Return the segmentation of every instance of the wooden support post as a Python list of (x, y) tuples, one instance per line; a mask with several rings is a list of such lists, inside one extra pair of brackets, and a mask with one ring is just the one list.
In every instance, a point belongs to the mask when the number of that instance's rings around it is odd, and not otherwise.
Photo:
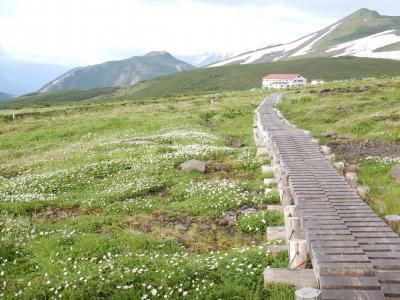
[(321, 298), (321, 291), (317, 289), (308, 287), (304, 287), (306, 288), (302, 288), (295, 291), (295, 300), (320, 300)]
[(306, 267), (308, 260), (308, 256), (307, 241), (302, 239), (293, 239), (289, 241), (289, 269), (294, 270), (299, 269), (303, 269)]
[(293, 203), (293, 199), (292, 194), (288, 186), (286, 186), (279, 189), (279, 196), (281, 200), (282, 205), (292, 205)]
[(275, 268), (266, 268), (264, 271), (264, 286), (266, 287), (272, 283), (286, 283), (297, 288), (310, 287), (317, 287), (318, 285), (314, 271), (315, 270), (309, 269), (289, 270), (285, 269)]
[(314, 144), (319, 145), (319, 139), (314, 138), (310, 140), (314, 143)]
[(284, 207), (284, 215), (285, 219), (291, 217), (298, 217), (298, 209), (297, 205), (288, 205)]
[(321, 145), (323, 146), (320, 146), (320, 151), (321, 149), (322, 154), (327, 155), (333, 154), (332, 153), (331, 148), (325, 145)]
[(398, 232), (400, 228), (400, 215), (386, 215), (385, 218), (385, 222), (394, 232)]
[(284, 209), (284, 206), (280, 205), (267, 205), (267, 210), (271, 211), (275, 211), (283, 213)]
[(336, 158), (335, 154), (328, 154), (330, 155), (325, 155), (325, 159), (327, 160), (332, 164), (334, 163)]
[(264, 180), (264, 184), (266, 185), (277, 184), (277, 180), (273, 178), (265, 178)]
[(267, 237), (267, 241), (282, 240), (282, 241), (285, 240), (286, 234), (286, 228), (283, 226), (275, 226), (273, 227), (267, 227), (266, 232)]
[(299, 239), (302, 237), (301, 230), (301, 225), (300, 218), (298, 217), (289, 217), (285, 220), (286, 230), (286, 240), (289, 241), (293, 239)]
[(363, 200), (367, 200), (368, 198), (369, 192), (369, 188), (366, 186), (360, 186), (358, 187), (357, 188), (357, 195)]
[(262, 165), (264, 166), (261, 166), (261, 170), (262, 174), (269, 174), (274, 172), (274, 168), (270, 166), (266, 165)]
[(355, 189), (357, 188), (357, 174), (352, 172), (347, 172), (345, 176), (347, 184), (352, 188)]
[(343, 176), (344, 174), (344, 169), (345, 167), (343, 162), (334, 162), (333, 165), (335, 169), (336, 169), (339, 174)]

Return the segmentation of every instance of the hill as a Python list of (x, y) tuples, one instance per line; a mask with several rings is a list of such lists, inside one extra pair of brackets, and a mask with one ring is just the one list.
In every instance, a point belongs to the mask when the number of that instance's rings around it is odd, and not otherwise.
[(9, 94), (0, 92), (0, 100), (6, 100), (11, 98), (15, 96)]
[(354, 13), (319, 31), (308, 35), (290, 43), (259, 49), (241, 54), (233, 58), (229, 59), (210, 65), (210, 67), (214, 67), (232, 64), (240, 64), (263, 63), (267, 61), (274, 61), (308, 57), (331, 57), (346, 56), (350, 55), (360, 57), (383, 58), (400, 60), (399, 41), (400, 43), (400, 17), (396, 16), (385, 16), (381, 15), (377, 12), (366, 9), (360, 9)]
[(312, 58), (289, 61), (273, 62), (263, 64), (235, 65), (211, 68), (198, 69), (186, 72), (163, 76), (127, 87), (95, 89), (83, 91), (76, 90), (62, 91), (51, 93), (38, 93), (24, 96), (0, 103), (0, 109), (15, 108), (40, 104), (45, 105), (56, 105), (72, 103), (79, 101), (98, 101), (105, 102), (121, 100), (125, 101), (153, 99), (169, 96), (199, 93), (205, 93), (235, 90), (246, 90), (260, 87), (262, 77), (269, 73), (300, 73), (310, 79), (321, 78), (327, 81), (358, 78), (400, 74), (400, 61), (363, 58), (345, 57), (339, 58)]
[(66, 72), (70, 67), (60, 65), (48, 64), (30, 63), (18, 60), (0, 51), (0, 91), (15, 95), (20, 95), (36, 91), (48, 82)]
[(150, 79), (162, 75), (169, 74), (193, 69), (194, 67), (182, 61), (176, 59), (171, 54), (161, 51), (159, 52), (151, 52), (143, 56), (137, 56), (124, 60), (105, 62), (105, 63), (84, 67), (78, 67), (67, 72), (42, 87), (38, 92), (51, 92), (69, 89), (87, 89), (103, 87), (110, 87), (134, 84), (139, 81)]

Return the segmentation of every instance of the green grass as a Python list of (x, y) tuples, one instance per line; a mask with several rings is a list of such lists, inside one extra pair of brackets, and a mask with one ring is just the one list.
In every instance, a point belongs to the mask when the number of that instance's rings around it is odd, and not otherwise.
[[(262, 209), (264, 203), (276, 203), (277, 195), (264, 196), (260, 165), (252, 139), (252, 127), (254, 111), (267, 92), (266, 91), (228, 92), (210, 95), (198, 95), (138, 103), (130, 102), (37, 108), (19, 110), (17, 120), (11, 120), (5, 111), (0, 119), (0, 294), (2, 298), (47, 299), (57, 298), (80, 299), (84, 298), (131, 299), (164, 297), (170, 299), (294, 299), (293, 288), (281, 284), (263, 288), (263, 271), (265, 267), (287, 267), (287, 254), (267, 255), (262, 234), (266, 223), (279, 224), (281, 216), (265, 214)], [(251, 231), (241, 230), (239, 225), (227, 228), (219, 225), (221, 213), (244, 206), (254, 207), (257, 211), (251, 226), (260, 229)], [(176, 166), (187, 159), (198, 159), (209, 161), (208, 166), (221, 162), (231, 165), (230, 172), (218, 172), (210, 168), (206, 174), (178, 171)], [(233, 141), (244, 146), (240, 148), (232, 148)], [(257, 222), (259, 213), (263, 215), (265, 221)], [(242, 224), (249, 222), (244, 219), (236, 222)]]
[[(325, 132), (335, 132), (339, 135), (352, 134), (350, 141), (378, 141), (390, 143), (399, 143), (400, 139), (400, 92), (399, 87), (400, 77), (376, 80), (364, 80), (338, 83), (329, 83), (319, 87), (309, 87), (300, 91), (300, 93), (293, 92), (285, 96), (285, 100), (278, 106), (288, 119), (299, 127), (308, 130), (324, 144), (330, 143), (333, 139), (325, 136)], [(398, 197), (400, 186), (398, 182), (390, 178), (388, 174), (391, 167), (400, 162), (384, 157), (379, 158), (363, 159), (355, 162), (360, 165), (359, 184), (369, 186), (371, 190), (371, 196), (370, 203), (373, 209), (380, 215), (400, 213), (400, 204)], [(398, 158), (398, 153), (391, 153)], [(339, 160), (344, 158), (338, 155)]]
[(400, 42), (393, 44), (379, 48), (373, 51), (376, 52), (383, 52), (396, 51), (400, 51)]
[(400, 74), (400, 62), (391, 60), (348, 57), (338, 58), (318, 58), (298, 59), (260, 64), (223, 66), (215, 68), (205, 68), (163, 76), (127, 87), (104, 89), (104, 94), (101, 89), (82, 91), (68, 91), (51, 94), (37, 94), (0, 102), (0, 109), (17, 108), (36, 104), (55, 105), (73, 103), (77, 101), (91, 102), (130, 101), (137, 101), (163, 98), (163, 101), (176, 101), (177, 97), (184, 95), (191, 98), (197, 95), (228, 91), (236, 91), (247, 90), (260, 87), (262, 77), (269, 73), (300, 73), (309, 79), (318, 78), (329, 80), (347, 79)]

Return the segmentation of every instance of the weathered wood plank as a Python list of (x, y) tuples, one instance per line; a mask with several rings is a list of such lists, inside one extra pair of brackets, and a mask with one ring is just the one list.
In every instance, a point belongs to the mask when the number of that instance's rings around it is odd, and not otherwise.
[(382, 291), (378, 290), (351, 290), (329, 289), (325, 289), (323, 290), (322, 291), (322, 299), (325, 300), (383, 300), (386, 298), (385, 297)]

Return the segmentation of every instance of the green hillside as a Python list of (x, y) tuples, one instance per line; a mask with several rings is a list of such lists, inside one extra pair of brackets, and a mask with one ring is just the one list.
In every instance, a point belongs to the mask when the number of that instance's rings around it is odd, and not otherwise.
[(44, 94), (36, 94), (17, 98), (0, 103), (0, 109), (15, 108), (37, 104), (55, 105), (72, 103), (78, 101), (97, 101), (106, 102), (120, 100), (124, 101), (154, 99), (170, 96), (187, 94), (217, 92), (235, 90), (246, 90), (260, 87), (262, 77), (269, 73), (301, 73), (309, 79), (320, 78), (330, 81), (336, 80), (369, 77), (400, 74), (400, 61), (349, 57), (341, 57), (339, 58), (310, 58), (250, 65), (235, 65), (211, 68), (198, 69), (181, 73), (163, 76), (127, 87), (81, 91), (68, 91)]
[(12, 98), (13, 96), (9, 94), (0, 92), (0, 100), (6, 100)]
[(47, 84), (38, 91), (43, 92), (51, 92), (70, 89), (86, 89), (115, 86), (129, 85), (139, 81), (154, 78), (163, 75), (194, 69), (194, 67), (182, 61), (176, 59), (170, 54), (166, 52), (159, 52), (155, 51), (142, 56), (136, 56), (128, 59), (116, 61), (111, 61), (100, 64), (84, 67), (79, 67), (67, 72), (51, 82)]
[(316, 43), (315, 49), (323, 48), (327, 48), (342, 43), (354, 40), (388, 30), (400, 29), (400, 16), (384, 16), (379, 14), (378, 12), (366, 9), (360, 9), (351, 15), (341, 20), (339, 26), (331, 33)]

